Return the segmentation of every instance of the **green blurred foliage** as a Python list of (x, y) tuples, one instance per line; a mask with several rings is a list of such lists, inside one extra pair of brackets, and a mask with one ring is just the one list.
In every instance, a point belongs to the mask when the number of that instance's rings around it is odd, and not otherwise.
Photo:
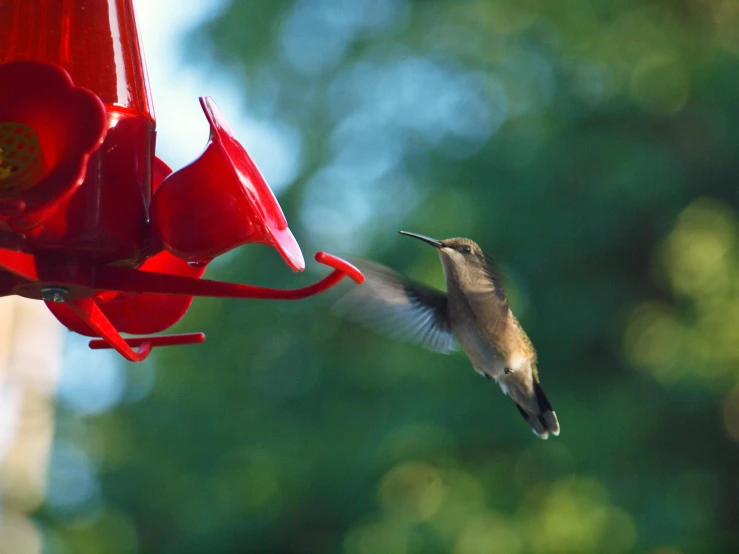
[[(195, 34), (188, 55), (198, 63), (220, 63), (240, 81), (247, 110), (283, 131), (295, 146), (296, 177), (279, 198), (306, 255), (319, 249), (371, 257), (441, 287), (441, 268), (432, 249), (394, 234), (399, 227), (441, 238), (469, 235), (501, 262), (514, 309), (538, 348), (542, 381), (562, 423), (562, 435), (545, 443), (536, 439), (498, 388), (476, 375), (463, 355), (440, 356), (374, 335), (330, 315), (334, 293), (296, 303), (198, 300), (178, 328), (208, 333), (206, 345), (159, 350), (148, 367), (156, 376), (151, 393), (91, 419), (60, 412), (60, 437), (91, 457), (101, 486), (93, 501), (67, 513), (41, 512), (51, 553), (388, 553), (710, 552), (739, 550), (739, 347), (739, 220), (737, 215), (739, 162), (739, 4), (733, 0), (564, 0), (366, 0), (234, 1)], [(248, 245), (208, 270), (213, 278), (291, 288), (317, 276), (292, 276), (273, 250)], [(137, 369), (129, 367), (129, 387), (135, 386)]]

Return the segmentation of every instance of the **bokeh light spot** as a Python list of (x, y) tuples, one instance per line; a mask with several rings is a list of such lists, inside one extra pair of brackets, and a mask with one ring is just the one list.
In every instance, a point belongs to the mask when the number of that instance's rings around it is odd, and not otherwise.
[(631, 77), (631, 92), (639, 104), (646, 110), (653, 113), (663, 115), (671, 115), (681, 110), (685, 104), (690, 94), (690, 81), (682, 65), (673, 57), (660, 53), (653, 53), (645, 56), (635, 65)]
[(450, 541), (455, 540), (466, 524), (476, 515), (485, 512), (486, 490), (476, 478), (470, 472), (459, 470), (447, 469), (444, 473), (444, 480), (445, 490), (444, 501), (440, 509), (430, 520), (436, 531)]
[(662, 252), (665, 268), (672, 285), (678, 291), (691, 296), (704, 295), (712, 292), (722, 284), (721, 275), (725, 273), (728, 253), (735, 247), (739, 226), (731, 209), (720, 203), (708, 198), (701, 198), (690, 204), (680, 215), (675, 227), (666, 240)]
[(49, 480), (46, 497), (47, 504), (61, 512), (76, 512), (97, 495), (99, 486), (96, 480), (94, 469), (84, 451), (68, 443), (57, 441), (52, 452), (48, 480)]
[(78, 413), (85, 414), (94, 414), (106, 411), (116, 405), (123, 397), (125, 390), (125, 377), (121, 363), (114, 353), (107, 351), (101, 351), (95, 354), (95, 364), (91, 363), (91, 355), (87, 346), (88, 338), (70, 332), (67, 337), (63, 359), (58, 394), (60, 401), (68, 408)]
[(471, 517), (462, 530), (454, 545), (453, 554), (516, 554), (522, 550), (522, 542), (516, 532), (514, 521), (495, 512), (482, 512)]
[(0, 554), (40, 554), (42, 551), (42, 536), (39, 528), (28, 518), (10, 513), (2, 513), (0, 516)]
[(581, 477), (570, 477), (555, 483), (527, 514), (527, 537), (533, 551), (543, 553), (606, 552), (627, 552), (632, 549), (636, 540), (636, 530), (631, 517), (624, 511), (611, 504), (606, 490), (597, 480)]
[(713, 12), (714, 20), (716, 25), (717, 36), (720, 43), (726, 50), (736, 56), (739, 56), (739, 4), (734, 0), (716, 0), (708, 3)]
[(391, 469), (382, 479), (379, 486), (379, 496), (382, 506), (392, 515), (403, 520), (418, 522), (426, 520), (435, 514), (441, 506), (445, 495), (445, 488), (441, 474), (436, 468), (424, 462), (404, 462)]
[(698, 198), (685, 208), (658, 249), (655, 258), (656, 273), (672, 290), (676, 301), (671, 305), (666, 302), (645, 302), (634, 309), (628, 321), (624, 335), (624, 350), (631, 362), (650, 371), (654, 377), (666, 383), (689, 376), (708, 385), (720, 385), (727, 376), (735, 376), (739, 357), (736, 345), (739, 340), (739, 291), (735, 285), (739, 280), (739, 265), (737, 261), (737, 236), (739, 232), (739, 223), (733, 210), (726, 205), (710, 198)]
[(408, 554), (410, 550), (409, 530), (405, 525), (388, 520), (370, 522), (357, 525), (350, 529), (344, 538), (344, 553), (349, 554)]
[(678, 362), (681, 356), (684, 333), (683, 327), (669, 307), (658, 303), (649, 302), (638, 306), (632, 313), (627, 324), (624, 336), (624, 348), (627, 356), (636, 366), (648, 369), (656, 379), (667, 382), (673, 381), (681, 376)]

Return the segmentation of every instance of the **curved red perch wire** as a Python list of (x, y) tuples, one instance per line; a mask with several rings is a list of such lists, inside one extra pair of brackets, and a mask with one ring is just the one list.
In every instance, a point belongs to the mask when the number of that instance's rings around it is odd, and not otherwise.
[(348, 276), (358, 284), (363, 282), (364, 277), (358, 269), (346, 261), (325, 252), (318, 252), (314, 258), (320, 263), (334, 268), (334, 272), (316, 283), (299, 289), (286, 290), (201, 279), (149, 272), (116, 266), (102, 266), (97, 268), (94, 277), (78, 284), (102, 291), (112, 291), (142, 294), (146, 293), (214, 297), (284, 300), (294, 300), (306, 298), (323, 292), (338, 283), (343, 277)]
[[(190, 296), (212, 296), (242, 298), (296, 300), (316, 295), (335, 285), (346, 275), (359, 284), (365, 280), (363, 274), (351, 264), (333, 255), (319, 251), (315, 257), (316, 261), (333, 268), (333, 272), (323, 279), (309, 286), (291, 290), (282, 290), (213, 281), (105, 266), (101, 267), (90, 285), (96, 289), (114, 290), (131, 293), (183, 294)], [(205, 341), (205, 334), (199, 333), (145, 337), (123, 339), (90, 297), (79, 300), (73, 300), (68, 303), (71, 309), (103, 338), (90, 341), (89, 346), (94, 349), (113, 348), (130, 361), (141, 361), (149, 355), (152, 347), (159, 346), (199, 343)], [(132, 347), (140, 347), (137, 352)]]
[[(204, 342), (206, 337), (204, 333), (200, 332), (188, 333), (129, 338), (124, 340), (130, 347), (138, 347), (146, 343), (150, 344), (151, 347), (179, 345), (196, 344)], [(110, 345), (102, 339), (94, 339), (89, 342), (89, 349), (111, 349)]]

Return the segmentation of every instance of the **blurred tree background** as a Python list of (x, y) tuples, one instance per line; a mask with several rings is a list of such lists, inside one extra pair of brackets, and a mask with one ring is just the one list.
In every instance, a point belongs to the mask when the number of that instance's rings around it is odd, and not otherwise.
[[(275, 124), (293, 153), (291, 184), (278, 192), (282, 207), (307, 257), (317, 250), (370, 257), (442, 288), (441, 267), (434, 249), (396, 234), (400, 228), (442, 238), (468, 235), (500, 261), (513, 307), (538, 349), (542, 382), (562, 424), (562, 435), (545, 442), (537, 439), (498, 387), (476, 375), (464, 355), (441, 356), (383, 338), (338, 319), (329, 312), (336, 293), (295, 303), (198, 300), (179, 328), (208, 332), (206, 345), (159, 350), (149, 364), (125, 366), (125, 397), (115, 408), (92, 417), (60, 406), (49, 499), (40, 514), (50, 553), (334, 553), (354, 554), (643, 552), (669, 554), (739, 550), (739, 182), (739, 3), (734, 0), (289, 0), (233, 0), (193, 35), (185, 53), (195, 64), (224, 66), (240, 82), (247, 111)], [(274, 251), (257, 245), (244, 247), (209, 269), (209, 277), (292, 288), (317, 276), (293, 276)]]

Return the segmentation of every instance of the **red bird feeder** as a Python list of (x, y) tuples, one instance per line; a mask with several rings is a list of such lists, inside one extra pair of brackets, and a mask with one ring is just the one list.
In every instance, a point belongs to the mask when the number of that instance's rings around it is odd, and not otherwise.
[(0, 296), (15, 294), (45, 301), (52, 313), (72, 331), (93, 337), (90, 348), (114, 348), (131, 362), (145, 359), (152, 347), (203, 342), (203, 333), (123, 338), (120, 334), (148, 335), (165, 330), (184, 316), (194, 296), (272, 299), (300, 299), (323, 292), (347, 276), (360, 284), (364, 278), (356, 268), (340, 259), (320, 251), (314, 258), (334, 271), (313, 285), (294, 290), (280, 290), (201, 279), (208, 261), (242, 244), (258, 242), (275, 248), (295, 272), (305, 269), (302, 253), (271, 190), (211, 99), (199, 99), (212, 133), (203, 155), (175, 173), (154, 155), (155, 122), (132, 0), (80, 0), (72, 3), (49, 0), (0, 0)]

